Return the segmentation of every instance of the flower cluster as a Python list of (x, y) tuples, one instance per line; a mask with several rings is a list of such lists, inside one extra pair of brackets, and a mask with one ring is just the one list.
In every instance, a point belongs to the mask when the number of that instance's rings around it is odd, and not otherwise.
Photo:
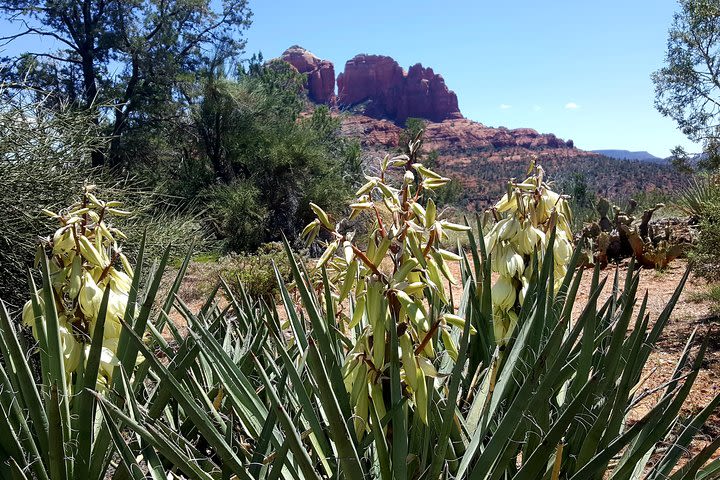
[[(81, 201), (68, 208), (66, 212), (56, 213), (44, 210), (46, 214), (58, 220), (61, 226), (47, 242), (50, 273), (59, 322), (59, 335), (64, 356), (64, 368), (69, 383), (72, 375), (87, 358), (98, 317), (105, 289), (110, 289), (104, 328), (102, 349), (97, 383), (99, 388), (105, 388), (111, 379), (114, 368), (119, 362), (116, 355), (120, 333), (122, 329), (121, 320), (124, 316), (132, 283), (133, 270), (117, 243), (116, 238), (126, 238), (122, 232), (106, 223), (107, 215), (125, 216), (128, 212), (118, 209), (120, 202), (103, 202), (93, 195), (94, 186), (86, 186)], [(31, 300), (24, 305), (22, 317), (24, 323), (32, 328), (33, 334), (37, 339), (37, 325)], [(42, 311), (45, 307), (41, 289), (37, 299)]]
[(556, 227), (556, 236), (553, 247), (555, 290), (559, 288), (567, 271), (567, 265), (572, 255), (571, 211), (567, 200), (552, 190), (543, 181), (544, 172), (541, 166), (532, 166), (527, 179), (521, 183), (509, 182), (507, 194), (491, 209), (496, 222), (485, 236), (486, 248), (491, 260), (491, 269), (499, 275), (492, 288), (493, 320), (496, 341), (500, 344), (505, 344), (513, 332), (518, 319), (518, 312), (525, 299), (533, 269), (532, 255), (537, 251), (541, 263), (547, 247), (551, 230)]
[[(415, 160), (419, 142), (410, 145), (410, 155), (387, 157), (381, 162), (379, 176), (368, 176), (366, 184), (358, 190), (349, 219), (337, 222), (317, 205), (311, 205), (318, 218), (306, 227), (303, 235), (311, 241), (322, 232), (329, 238), (325, 252), (318, 261), (317, 268), (326, 267), (340, 315), (345, 317), (344, 332), (352, 343), (343, 367), (345, 386), (352, 395), (356, 430), (360, 436), (368, 429), (369, 401), (382, 419), (387, 410), (382, 389), (388, 382), (391, 357), (390, 339), (391, 331), (397, 332), (403, 390), (414, 410), (423, 422), (428, 422), (428, 379), (438, 376), (433, 363), (439, 346), (455, 361), (458, 353), (456, 341), (451, 333), (453, 328), (463, 328), (465, 320), (455, 315), (449, 307), (449, 294), (445, 284), (455, 282), (447, 261), (459, 261), (459, 256), (441, 248), (441, 241), (448, 239), (448, 231), (463, 231), (469, 228), (445, 220), (428, 194), (450, 181)], [(351, 220), (365, 215), (370, 224), (368, 237), (358, 238), (350, 228)], [(432, 312), (428, 309), (424, 300), (430, 297), (437, 299), (433, 304), (444, 306)]]

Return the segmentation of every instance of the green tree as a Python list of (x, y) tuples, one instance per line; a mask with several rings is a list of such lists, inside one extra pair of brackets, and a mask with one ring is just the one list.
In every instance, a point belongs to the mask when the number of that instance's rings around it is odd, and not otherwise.
[(191, 107), (191, 124), (185, 138), (196, 139), (192, 148), (203, 162), (187, 172), (192, 179), (197, 178), (196, 171), (211, 171), (206, 186), (210, 201), (210, 218), (218, 234), (223, 238), (229, 250), (251, 250), (266, 241), (281, 239), (281, 232), (291, 239), (313, 218), (309, 206), (310, 200), (335, 213), (345, 205), (351, 188), (360, 172), (360, 149), (357, 143), (341, 136), (339, 120), (331, 115), (327, 107), (318, 107), (309, 115), (304, 115), (304, 77), (285, 62), (262, 63), (261, 59), (255, 59), (235, 77), (214, 75), (205, 82)]
[(673, 150), (673, 163), (681, 169), (688, 169), (691, 161), (698, 160), (698, 169), (716, 169), (720, 163), (720, 0), (679, 0), (680, 11), (676, 13), (669, 32), (665, 65), (651, 76), (655, 86), (655, 105), (659, 112), (675, 121), (684, 134), (690, 139), (704, 144), (705, 153), (696, 160), (679, 147)]
[(29, 52), (3, 62), (12, 66), (5, 71), (6, 82), (10, 84), (19, 77), (23, 77), (37, 89), (54, 91), (72, 103), (87, 108), (97, 105), (109, 106), (103, 111), (98, 110), (96, 123), (107, 119), (112, 140), (106, 152), (96, 152), (93, 157), (93, 164), (109, 163), (112, 167), (120, 163), (123, 136), (130, 130), (175, 113), (166, 109), (178, 98), (176, 86), (179, 80), (194, 76), (212, 67), (234, 58), (242, 52), (245, 44), (240, 34), (249, 24), (251, 15), (246, 0), (224, 0), (220, 2), (205, 0), (1, 0), (0, 13), (20, 28), (17, 33), (0, 38), (5, 43), (29, 36), (40, 37), (54, 42), (58, 47), (57, 51)]

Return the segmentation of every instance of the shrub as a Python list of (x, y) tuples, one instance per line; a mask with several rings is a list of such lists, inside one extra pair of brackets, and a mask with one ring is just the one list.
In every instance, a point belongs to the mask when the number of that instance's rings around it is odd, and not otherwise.
[(243, 251), (256, 249), (267, 235), (267, 227), (269, 212), (261, 203), (261, 193), (258, 187), (249, 181), (240, 180), (227, 185), (221, 185), (213, 188), (207, 193), (208, 205), (206, 217), (211, 229), (222, 243), (226, 251)]
[(90, 167), (90, 155), (108, 141), (101, 136), (90, 112), (70, 108), (52, 96), (46, 96), (41, 100), (34, 100), (25, 93), (13, 95), (0, 89), (3, 104), (0, 108), (0, 175), (4, 188), (0, 200), (0, 276), (13, 280), (0, 283), (0, 297), (13, 309), (20, 306), (29, 288), (27, 281), (27, 269), (31, 267), (39, 237), (50, 235), (54, 230), (54, 222), (40, 212), (42, 207), (52, 210), (74, 203), (85, 184), (95, 184), (98, 189), (98, 195), (119, 200), (136, 215), (116, 222), (131, 238), (126, 247), (129, 256), (135, 256), (144, 231), (148, 231), (147, 255), (159, 256), (167, 245), (172, 243), (184, 251), (194, 239), (199, 239), (198, 247), (207, 248), (208, 244), (200, 233), (195, 205), (185, 205), (180, 209), (176, 198), (159, 193), (163, 186), (151, 186), (135, 177), (115, 177), (112, 173)]
[(720, 178), (711, 175), (695, 176), (688, 184), (682, 187), (674, 203), (686, 214), (697, 220), (703, 217), (707, 208), (713, 204), (718, 202), (720, 197)]
[(200, 160), (186, 160), (178, 178), (179, 190), (189, 192), (201, 190), (198, 180), (206, 179), (206, 196), (212, 204), (209, 211), (214, 227), (213, 231), (223, 240), (227, 251), (253, 250), (262, 242), (281, 240), (283, 234), (293, 240), (312, 216), (309, 206), (311, 200), (329, 209), (340, 209), (346, 204), (350, 190), (360, 173), (360, 150), (358, 144), (341, 136), (339, 120), (331, 115), (327, 107), (317, 107), (311, 115), (303, 116), (302, 77), (286, 62), (271, 62), (265, 65), (252, 63), (249, 72), (242, 72), (235, 79), (211, 78), (204, 84), (201, 99), (193, 108), (187, 137), (196, 141), (189, 148), (189, 156), (197, 155)]
[(91, 122), (92, 115), (88, 112), (73, 110), (51, 97), (46, 97), (42, 100), (33, 100), (25, 92), (13, 94), (0, 88), (2, 103), (0, 107), (0, 177), (3, 183), (3, 192), (0, 196), (0, 275), (9, 281), (0, 282), (0, 297), (14, 307), (19, 306), (29, 287), (26, 282), (28, 268), (31, 264), (37, 244), (37, 236), (50, 234), (52, 221), (40, 212), (40, 207), (55, 208), (72, 203), (74, 192), (80, 191), (85, 179), (98, 174), (89, 168), (89, 158), (92, 151), (105, 143)]
[(235, 296), (239, 298), (243, 291), (253, 298), (269, 300), (274, 305), (278, 291), (278, 283), (275, 271), (276, 267), (281, 279), (288, 283), (291, 279), (290, 265), (281, 243), (274, 242), (261, 245), (254, 254), (235, 253), (219, 258), (216, 265), (211, 268), (212, 272), (217, 272), (228, 284)]
[(716, 189), (715, 196), (702, 203), (702, 208), (699, 226), (700, 230), (697, 243), (690, 257), (696, 273), (709, 279), (717, 279), (720, 274), (720, 189)]

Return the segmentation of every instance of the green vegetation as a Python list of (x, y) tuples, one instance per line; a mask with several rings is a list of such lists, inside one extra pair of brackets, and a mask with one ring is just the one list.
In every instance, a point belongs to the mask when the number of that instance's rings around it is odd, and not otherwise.
[[(330, 210), (343, 207), (360, 172), (360, 152), (358, 144), (340, 137), (340, 122), (321, 106), (308, 116), (304, 88), (305, 77), (284, 62), (263, 62), (261, 55), (241, 62), (245, 42), (241, 34), (249, 24), (250, 14), (245, 0), (219, 2), (179, 0), (160, 3), (150, 0), (132, 2), (84, 0), (80, 2), (29, 2), (14, 0), (0, 2), (0, 12), (18, 25), (19, 34), (3, 39), (9, 42), (28, 35), (55, 39), (61, 47), (55, 52), (30, 52), (6, 60), (0, 76), (3, 87), (0, 96), (6, 102), (24, 103), (22, 116), (33, 118), (33, 105), (42, 105), (45, 115), (59, 124), (66, 123), (55, 138), (39, 127), (33, 132), (47, 151), (55, 139), (62, 150), (42, 156), (30, 156), (7, 140), (13, 155), (42, 172), (51, 169), (77, 174), (79, 181), (92, 176), (98, 185), (129, 178), (127, 185), (159, 197), (157, 211), (168, 212), (182, 223), (202, 223), (204, 238), (219, 241), (218, 247), (227, 252), (252, 251), (264, 242), (281, 240), (283, 234), (292, 241), (311, 218), (310, 199)], [(22, 29), (25, 20), (39, 27)], [(24, 229), (22, 233), (32, 238), (34, 230)], [(33, 195), (41, 201), (46, 194)]]
[(699, 220), (699, 237), (691, 258), (696, 273), (711, 280), (716, 280), (720, 274), (720, 186), (716, 175), (704, 180), (686, 193), (684, 204), (691, 206), (697, 212)]
[(0, 13), (17, 27), (18, 33), (2, 38), (7, 42), (29, 36), (39, 40), (54, 40), (58, 46), (56, 51), (30, 51), (4, 61), (3, 78), (11, 86), (20, 81), (31, 84), (40, 96), (49, 91), (69, 104), (92, 112), (94, 121), (111, 140), (107, 145), (93, 152), (93, 166), (131, 166), (139, 160), (132, 155), (136, 150), (130, 145), (139, 141), (150, 147), (148, 130), (168, 129), (170, 118), (187, 105), (184, 85), (229, 62), (236, 62), (246, 44), (240, 35), (249, 25), (251, 16), (246, 0), (226, 0), (217, 5), (210, 1), (182, 0), (157, 1), (151, 0), (44, 0), (40, 1), (4, 0), (0, 2)]
[[(572, 248), (572, 207), (589, 216), (599, 195), (637, 190), (655, 196), (644, 172), (671, 185), (678, 176), (667, 167), (628, 163), (624, 178), (612, 180), (618, 161), (592, 157), (593, 171), (579, 160), (570, 168), (559, 158), (550, 158), (551, 172), (564, 172), (555, 189), (542, 168), (504, 161), (479, 173), (488, 184), (478, 198), (465, 198), (459, 182), (436, 172), (438, 152), (422, 153), (423, 120), (409, 118), (396, 156), (388, 156), (361, 181), (361, 147), (341, 135), (339, 119), (326, 107), (309, 105), (304, 92), (305, 77), (282, 61), (241, 60), (250, 13), (245, 0), (112, 0), (48, 1), (0, 0), (0, 13), (22, 25), (38, 25), (5, 40), (33, 35), (58, 41), (58, 52), (29, 52), (9, 60), (0, 93), (0, 174), (8, 186), (0, 203), (0, 403), (0, 479), (331, 479), (636, 479), (710, 479), (719, 475), (718, 438), (690, 458), (685, 454), (720, 402), (720, 395), (708, 399), (707, 407), (687, 417), (682, 410), (701, 368), (708, 343), (691, 334), (669, 380), (653, 391), (644, 390), (649, 358), (669, 320), (689, 272), (656, 319), (648, 315), (648, 294), (638, 296), (640, 274), (631, 260), (625, 280), (602, 278), (599, 263), (591, 274), (580, 265), (582, 244)], [(698, 273), (717, 275), (720, 246), (720, 195), (712, 182), (688, 188), (680, 205), (697, 215), (702, 234), (692, 261)], [(197, 267), (204, 272), (195, 288), (205, 296), (197, 303), (179, 295), (187, 274)], [(495, 204), (470, 222), (442, 203)], [(302, 260), (294, 250), (304, 238), (319, 259)], [(581, 281), (591, 275), (589, 294), (575, 315)]]
[[(339, 120), (332, 117), (327, 107), (317, 107), (310, 116), (298, 119), (304, 106), (301, 89), (302, 77), (285, 62), (274, 62), (265, 65), (255, 62), (235, 80), (217, 79), (209, 81), (202, 102), (195, 108), (195, 130), (200, 141), (197, 147), (209, 180), (206, 185), (195, 185), (208, 201), (208, 218), (213, 229), (224, 242), (228, 251), (254, 250), (263, 242), (280, 240), (283, 233), (292, 240), (311, 218), (310, 199), (332, 211), (347, 204), (351, 187), (360, 173), (360, 150), (355, 142), (341, 138)], [(179, 179), (181, 185), (189, 184), (198, 177), (190, 170), (188, 179)]]
[(207, 295), (212, 291), (218, 278), (222, 278), (233, 293), (238, 298), (246, 294), (255, 299), (263, 299), (272, 304), (278, 299), (278, 276), (282, 282), (291, 282), (291, 276), (290, 265), (282, 244), (278, 242), (262, 244), (254, 253), (230, 253), (202, 266), (203, 277), (208, 279), (206, 283), (200, 286), (201, 290)]
[[(553, 280), (557, 232), (550, 230), (544, 255), (535, 254), (521, 304), (516, 304), (518, 321), (498, 349), (492, 320), (496, 295), (483, 239), (470, 234), (470, 257), (461, 255), (462, 295), (457, 303), (442, 298), (442, 264), (432, 265), (442, 253), (438, 228), (456, 228), (435, 216), (431, 204), (404, 207), (400, 201), (402, 228), (430, 246), (395, 251), (396, 224), (382, 225), (371, 215), (371, 234), (379, 243), (350, 248), (358, 273), (335, 284), (330, 264), (347, 260), (347, 244), (334, 240), (318, 277), (311, 277), (284, 244), (297, 296), (280, 281), (283, 316), (267, 304), (219, 285), (199, 310), (191, 311), (176, 295), (190, 258), (185, 259), (165, 299), (155, 298), (169, 255), (167, 251), (146, 279), (144, 247), (139, 250), (137, 264), (123, 270), (133, 272), (126, 305), (118, 311), (111, 282), (83, 308), (85, 283), (74, 280), (82, 270), (59, 266), (57, 256), (41, 255), (42, 285), (32, 293), (28, 314), (38, 337), (40, 374), (36, 380), (15, 322), (0, 308), (1, 448), (8, 460), (0, 465), (1, 478), (132, 478), (184, 476), (192, 478), (332, 478), (472, 478), (627, 478), (635, 471), (651, 478), (711, 478), (720, 466), (718, 459), (706, 464), (720, 443), (715, 440), (689, 460), (682, 457), (720, 400), (720, 394), (690, 418), (679, 414), (701, 366), (707, 342), (695, 350), (696, 334), (690, 336), (671, 379), (653, 400), (635, 386), (683, 288), (684, 278), (661, 315), (652, 322), (646, 314), (648, 296), (637, 302), (639, 275), (631, 264), (624, 284), (616, 277), (610, 298), (598, 301), (606, 282), (597, 267), (592, 274), (591, 294), (581, 314), (571, 319), (583, 270), (577, 268), (579, 250), (565, 258), (567, 274)], [(66, 316), (78, 301), (82, 312), (96, 306), (92, 339), (86, 339), (84, 368), (68, 369), (67, 343), (62, 325), (85, 320)], [(97, 390), (98, 373), (103, 366), (103, 332), (121, 315), (127, 324), (121, 330), (111, 375), (103, 374), (110, 388)], [(66, 241), (55, 235), (46, 248), (108, 267), (106, 252)], [(375, 179), (365, 191), (379, 190), (392, 197), (443, 181), (414, 165), (422, 183), (407, 182), (400, 192)], [(388, 270), (387, 257), (399, 262), (403, 272), (416, 277), (422, 288), (406, 294), (412, 283)], [(408, 332), (420, 332), (426, 323), (430, 327), (409, 355), (403, 345)], [(315, 206), (320, 219), (310, 225), (339, 233), (331, 216)], [(189, 333), (183, 336), (167, 318), (173, 309), (184, 318)], [(638, 421), (626, 426), (627, 414), (642, 403), (644, 413)], [(80, 287), (78, 299), (52, 287), (62, 277), (62, 289)], [(411, 167), (406, 158), (390, 160), (388, 168)], [(229, 308), (221, 307), (219, 291), (228, 296)], [(337, 290), (353, 292), (349, 305)], [(381, 325), (386, 349), (375, 338)], [(85, 228), (103, 231), (92, 218)], [(356, 408), (363, 401), (368, 408), (361, 416)], [(357, 310), (357, 326), (348, 325)]]
[(655, 87), (655, 105), (659, 112), (675, 121), (683, 133), (692, 140), (704, 143), (704, 154), (695, 159), (679, 146), (673, 150), (673, 163), (682, 170), (713, 170), (720, 167), (720, 131), (717, 124), (718, 104), (720, 97), (720, 71), (718, 67), (718, 50), (720, 40), (716, 34), (720, 29), (720, 0), (679, 0), (680, 11), (675, 14), (672, 26), (669, 32), (665, 66), (652, 74)]
[[(133, 176), (113, 176), (102, 170), (91, 167), (91, 153), (108, 142), (93, 123), (91, 113), (82, 109), (73, 109), (52, 94), (38, 101), (24, 93), (11, 94), (6, 90), (0, 92), (4, 103), (0, 110), (0, 174), (5, 186), (0, 202), (0, 271), (4, 278), (13, 280), (0, 283), (0, 297), (13, 309), (18, 308), (28, 292), (27, 270), (32, 264), (39, 236), (52, 233), (53, 221), (41, 214), (41, 206), (53, 209), (72, 203), (85, 184), (96, 184), (101, 195), (118, 199), (135, 213), (132, 218), (120, 219), (117, 223), (131, 236), (125, 251), (131, 256), (135, 255), (143, 231), (147, 230), (152, 239), (146, 247), (150, 255), (159, 255), (168, 244), (173, 243), (181, 250), (186, 250), (194, 238), (200, 235), (200, 222), (191, 211), (177, 209), (177, 197), (167, 195), (160, 186), (153, 186)], [(198, 248), (209, 248), (208, 241), (197, 243)]]

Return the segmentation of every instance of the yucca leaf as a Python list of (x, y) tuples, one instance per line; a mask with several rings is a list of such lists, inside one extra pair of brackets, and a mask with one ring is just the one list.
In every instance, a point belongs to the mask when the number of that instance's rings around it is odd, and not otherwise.
[(68, 459), (65, 448), (66, 442), (62, 414), (62, 401), (56, 384), (54, 382), (50, 387), (50, 397), (48, 403), (49, 450), (48, 459), (51, 480), (63, 480), (68, 478), (68, 472), (66, 468), (66, 462)]
[(106, 405), (101, 401), (99, 405), (103, 413), (103, 418), (107, 425), (113, 442), (123, 464), (134, 480), (144, 480), (145, 477), (132, 452), (125, 442), (125, 441), (119, 429), (108, 412)]
[(294, 387), (294, 391), (302, 408), (303, 414), (310, 426), (313, 432), (312, 437), (317, 444), (318, 454), (321, 459), (330, 458), (332, 454), (331, 448), (325, 435), (325, 432), (317, 415), (310, 396), (300, 376), (301, 372), (296, 369), (294, 364), (283, 347), (282, 341), (277, 335), (276, 331), (272, 337), (278, 348), (277, 352)]
[(704, 423), (720, 404), (720, 393), (713, 398), (713, 399), (703, 410), (689, 420), (680, 435), (674, 440), (661, 459), (659, 460), (648, 479), (653, 480), (667, 477), (686, 451)]
[[(701, 468), (712, 456), (720, 447), (720, 436), (717, 437), (709, 444), (698, 453), (683, 466), (673, 473), (668, 480), (695, 480), (701, 478), (708, 478), (708, 474), (697, 475)], [(704, 472), (708, 472), (710, 471), (707, 467)]]
[(210, 421), (206, 412), (200, 409), (193, 399), (161, 362), (156, 359), (151, 351), (147, 349), (142, 340), (135, 332), (128, 330), (131, 344), (134, 344), (136, 349), (143, 354), (151, 367), (160, 378), (167, 381), (177, 401), (182, 405), (184, 412), (198, 429), (208, 443), (217, 449), (218, 455), (236, 471), (244, 469), (240, 460), (230, 446), (226, 444), (223, 436)]
[(16, 331), (12, 324), (4, 302), (0, 301), (0, 342), (0, 352), (2, 353), (6, 371), (14, 388), (20, 395), (24, 408), (28, 411), (30, 419), (35, 427), (37, 438), (41, 451), (46, 451), (48, 445), (47, 438), (44, 434), (48, 427), (48, 420), (33, 376), (28, 361), (22, 351)]
[[(453, 417), (454, 419), (462, 374), (469, 344), (470, 330), (471, 322), (466, 320), (459, 344), (458, 360), (453, 368), (451, 375), (444, 407), (442, 414), (437, 444), (429, 470), (429, 478), (438, 478), (442, 469), (446, 454), (447, 448), (449, 443), (450, 431), (454, 426)], [(470, 292), (470, 284), (466, 284), (463, 297), (469, 296)], [(465, 310), (467, 319), (471, 318), (470, 305)]]
[(529, 480), (538, 477), (538, 473), (542, 471), (543, 468), (548, 466), (548, 459), (552, 457), (552, 453), (561, 442), (568, 426), (583, 409), (590, 394), (596, 386), (598, 382), (597, 377), (593, 377), (586, 382), (576, 397), (568, 403), (562, 413), (553, 423), (534, 451), (533, 450), (527, 458), (523, 457), (523, 462), (522, 466), (518, 472), (513, 478), (513, 480)]
[[(177, 272), (172, 285), (167, 294), (163, 305), (161, 311), (165, 313), (158, 322), (157, 326), (161, 331), (165, 324), (165, 319), (170, 314), (176, 294), (179, 290), (191, 259), (195, 243), (194, 239), (193, 239), (183, 260), (180, 267)], [(181, 340), (181, 338), (176, 337), (175, 340)], [(170, 324), (173, 322), (168, 322), (166, 323)]]
[(92, 443), (92, 433), (95, 421), (94, 396), (89, 392), (96, 388), (102, 350), (108, 302), (111, 290), (109, 285), (104, 291), (95, 326), (91, 346), (83, 373), (83, 389), (79, 391), (77, 398), (75, 429), (75, 440), (77, 444), (77, 464), (76, 469), (79, 475), (86, 478), (89, 474)]
[(658, 442), (664, 438), (675, 421), (684, 401), (689, 393), (700, 370), (709, 339), (707, 336), (696, 356), (692, 371), (685, 381), (682, 387), (671, 397), (666, 394), (665, 398), (673, 398), (666, 409), (657, 412), (656, 419), (651, 428), (643, 429), (630, 445), (623, 455), (614, 473), (619, 478), (631, 472), (640, 458)]
[[(49, 479), (46, 464), (49, 460), (49, 451), (40, 450), (26, 420), (25, 416), (15, 396), (4, 366), (0, 364), (0, 404), (2, 408), (0, 422), (4, 427), (0, 428), (8, 437), (3, 437), (0, 441), (7, 446), (8, 453), (14, 453), (13, 457), (17, 462), (21, 462), (23, 468), (30, 466), (39, 479), (45, 480)], [(47, 431), (38, 433), (47, 435)]]
[(268, 475), (267, 480), (276, 480), (280, 479), (283, 472), (283, 468), (285, 463), (284, 460), (286, 457), (290, 447), (290, 439), (286, 437), (285, 441), (283, 443), (280, 448), (277, 452), (276, 457), (282, 460), (278, 461), (274, 461), (272, 464), (272, 469)]
[[(587, 462), (582, 465), (570, 478), (570, 480), (585, 480), (589, 478), (595, 478), (597, 474), (605, 471), (607, 463), (619, 452), (637, 435), (644, 429), (654, 427), (659, 421), (657, 413), (667, 407), (670, 402), (672, 397), (664, 397), (652, 410), (617, 437), (605, 448), (599, 451)], [(596, 443), (593, 448), (598, 448)]]
[[(30, 285), (31, 293), (30, 297), (33, 313), (35, 320), (35, 331), (38, 341), (38, 346), (41, 369), (41, 379), (40, 392), (41, 398), (45, 398), (48, 394), (48, 390), (50, 383), (49, 375), (50, 375), (46, 328), (42, 309), (40, 305), (40, 296), (33, 277), (29, 269), (28, 271), (28, 284)], [(47, 440), (45, 440), (43, 451), (47, 451)]]
[[(222, 379), (229, 398), (232, 400), (239, 418), (254, 437), (258, 436), (262, 430), (262, 425), (267, 415), (267, 409), (257, 395), (253, 386), (237, 365), (232, 362), (214, 337), (209, 333), (207, 329), (197, 321), (190, 334), (196, 335), (195, 339), (202, 352), (212, 361), (212, 367), (218, 372), (218, 376)], [(279, 447), (281, 441), (277, 437), (272, 445)]]
[[(407, 478), (408, 434), (407, 413), (407, 409), (398, 408), (393, 415), (391, 422), (393, 432), (391, 457), (394, 477), (399, 480)], [(391, 408), (400, 404), (403, 397), (400, 376), (400, 361), (398, 353), (399, 346), (396, 323), (396, 319), (393, 314), (390, 329), (390, 390)], [(426, 381), (423, 378), (419, 381)]]
[[(364, 478), (364, 471), (356, 448), (355, 435), (351, 418), (343, 416), (340, 409), (339, 401), (336, 397), (335, 390), (331, 385), (323, 360), (318, 351), (315, 343), (311, 340), (308, 347), (308, 365), (318, 388), (318, 396), (329, 423), (331, 437), (338, 450), (339, 460), (343, 477), (352, 480), (360, 480)], [(341, 383), (342, 392), (347, 398), (348, 394), (344, 390), (344, 384)]]
[[(186, 451), (180, 450), (174, 441), (157, 429), (150, 423), (140, 423), (135, 421), (104, 397), (97, 395), (98, 402), (103, 407), (105, 412), (118, 423), (122, 424), (138, 434), (150, 444), (163, 454), (173, 465), (192, 477), (201, 480), (214, 480), (212, 475), (204, 470), (188, 456)], [(245, 480), (249, 480), (243, 469), (237, 472), (239, 477)]]
[[(62, 430), (60, 436), (55, 437), (55, 441), (59, 441), (60, 445), (52, 445), (53, 439), (53, 429), (50, 411), (47, 415), (50, 435), (48, 439), (50, 452), (57, 448), (62, 450), (61, 458), (64, 462), (63, 475), (73, 476), (73, 466), (72, 455), (68, 455), (66, 451), (67, 442), (71, 439), (71, 428), (69, 406), (69, 401), (63, 351), (60, 336), (60, 327), (54, 289), (49, 268), (49, 260), (44, 249), (41, 264), (43, 287), (44, 315), (47, 339), (49, 380), (56, 390), (58, 401), (58, 424)], [(56, 408), (51, 398), (49, 410)], [(51, 470), (52, 478), (60, 478), (53, 475)]]
[[(328, 326), (324, 320), (313, 293), (306, 283), (310, 276), (305, 272), (301, 273), (300, 268), (293, 254), (287, 239), (284, 239), (285, 250), (290, 262), (291, 271), (295, 280), (296, 287), (302, 300), (305, 310), (310, 318), (313, 334), (320, 347), (323, 357), (324, 363), (327, 368), (327, 372), (330, 376), (331, 384), (335, 389), (343, 386), (342, 376), (334, 351), (333, 342), (330, 335)], [(339, 405), (345, 418), (350, 418), (351, 414), (350, 404), (344, 396), (337, 395)]]
[(280, 401), (278, 394), (265, 373), (263, 365), (258, 361), (257, 357), (253, 356), (258, 373), (262, 382), (265, 386), (265, 390), (273, 406), (273, 409), (277, 416), (278, 421), (282, 426), (289, 444), (289, 448), (294, 454), (293, 459), (298, 462), (300, 469), (305, 477), (310, 479), (318, 476), (313, 467), (312, 462), (290, 417)]
[[(141, 452), (147, 464), (149, 474), (153, 480), (167, 480), (167, 476), (161, 461), (153, 447), (139, 435), (137, 435)], [(126, 399), (128, 407), (128, 412), (131, 419), (135, 421), (141, 421), (143, 418), (141, 411), (131, 387), (131, 383), (127, 375), (125, 368), (119, 368), (122, 375), (122, 396)], [(92, 394), (88, 390), (87, 393)]]

